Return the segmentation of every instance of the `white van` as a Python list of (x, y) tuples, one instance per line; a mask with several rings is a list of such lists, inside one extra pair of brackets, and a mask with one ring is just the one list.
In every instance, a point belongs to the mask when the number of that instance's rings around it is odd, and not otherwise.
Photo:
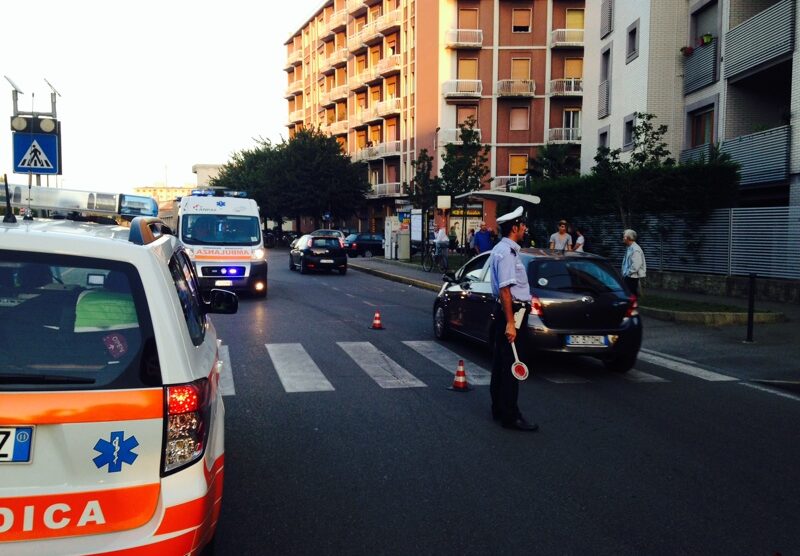
[(258, 206), (254, 200), (235, 196), (214, 196), (214, 190), (196, 190), (178, 200), (162, 204), (159, 208), (159, 216), (176, 234), (193, 263), (203, 291), (219, 288), (236, 291), (246, 291), (264, 298), (267, 294), (267, 264)]

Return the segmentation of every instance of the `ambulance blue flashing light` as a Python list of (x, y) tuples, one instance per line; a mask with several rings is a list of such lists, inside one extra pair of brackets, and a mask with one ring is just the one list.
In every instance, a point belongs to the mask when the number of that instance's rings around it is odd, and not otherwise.
[[(158, 213), (158, 204), (152, 197), (124, 194), (98, 192), (62, 189), (37, 186), (26, 187), (22, 186), (14, 186), (13, 190), (9, 191), (8, 200), (11, 205), (21, 210), (34, 209), (42, 209), (66, 213), (75, 212), (119, 215), (124, 217), (145, 216), (155, 217)], [(0, 202), (5, 203), (6, 199), (5, 191), (0, 191)]]
[(208, 197), (221, 196), (228, 197), (247, 198), (247, 192), (243, 191), (233, 190), (209, 189), (196, 189), (191, 191), (191, 196), (203, 196)]

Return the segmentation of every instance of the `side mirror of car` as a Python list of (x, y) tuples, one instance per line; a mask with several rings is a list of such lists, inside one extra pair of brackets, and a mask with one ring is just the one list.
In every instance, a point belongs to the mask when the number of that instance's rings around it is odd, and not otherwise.
[(218, 289), (211, 289), (209, 296), (209, 300), (204, 304), (204, 310), (206, 314), (212, 313), (219, 314), (235, 314), (238, 310), (238, 296), (234, 293), (226, 290)]

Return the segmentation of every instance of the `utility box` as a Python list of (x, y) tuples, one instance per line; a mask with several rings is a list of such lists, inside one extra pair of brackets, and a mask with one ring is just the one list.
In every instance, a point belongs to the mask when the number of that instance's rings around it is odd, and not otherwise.
[(407, 229), (398, 231), (396, 235), (397, 239), (397, 259), (402, 260), (410, 260), (411, 256), (410, 247), (410, 230)]
[(396, 234), (400, 228), (400, 222), (398, 216), (389, 216), (385, 218), (384, 224), (385, 228), (384, 233), (384, 255), (386, 259), (391, 259), (396, 258), (395, 251)]

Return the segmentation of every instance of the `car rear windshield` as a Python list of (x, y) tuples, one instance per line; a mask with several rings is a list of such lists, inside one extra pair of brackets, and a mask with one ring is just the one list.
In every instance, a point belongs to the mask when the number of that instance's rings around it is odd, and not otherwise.
[(312, 246), (319, 248), (340, 248), (339, 238), (312, 238)]
[(46, 390), (138, 388), (161, 385), (157, 352), (144, 290), (136, 268), (127, 263), (96, 259), (0, 250), (0, 390)]
[(559, 260), (546, 260), (534, 261), (528, 268), (528, 278), (532, 289), (536, 288), (556, 291), (601, 293), (622, 291), (623, 287), (618, 277), (608, 264), (602, 261), (593, 259)]

